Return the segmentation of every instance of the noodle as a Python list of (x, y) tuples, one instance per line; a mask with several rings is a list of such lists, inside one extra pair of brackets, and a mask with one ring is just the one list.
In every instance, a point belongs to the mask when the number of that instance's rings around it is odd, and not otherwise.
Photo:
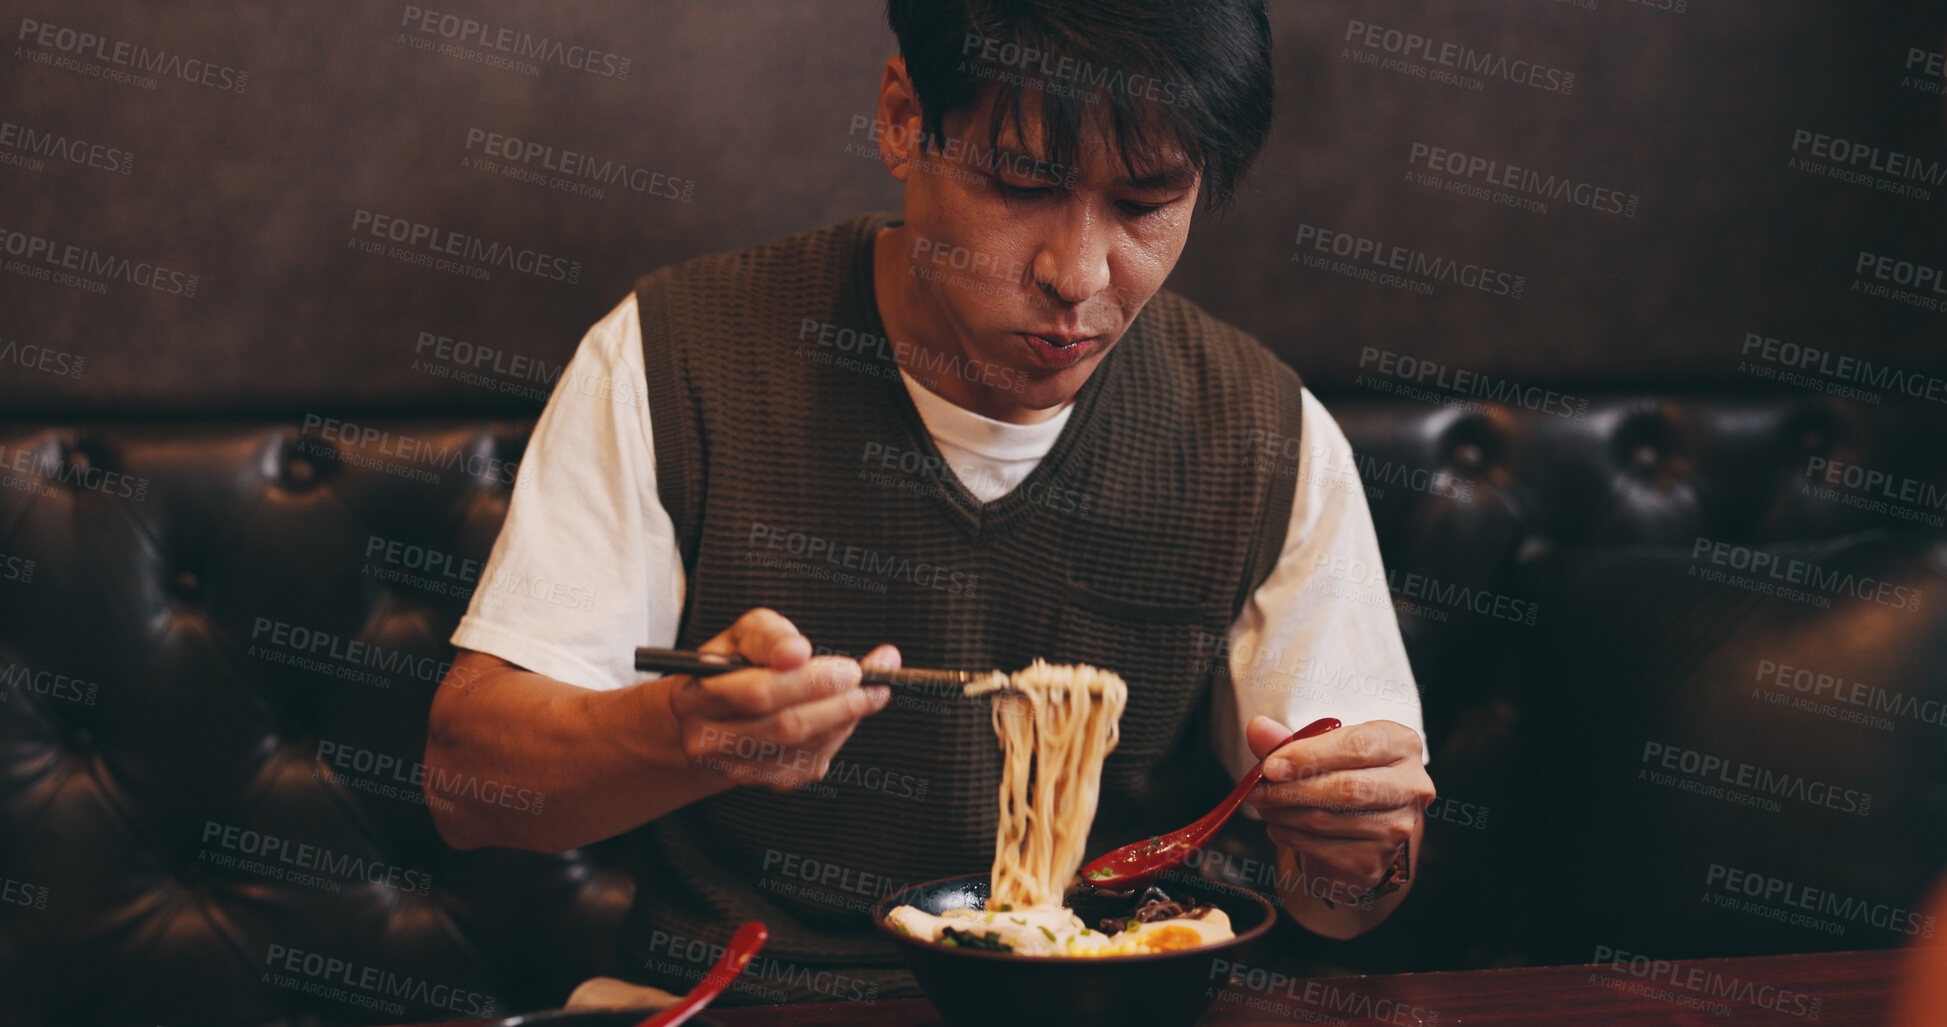
[(1027, 668), (1008, 677), (998, 673), (965, 689), (970, 697), (1005, 689), (993, 703), (993, 724), (1004, 753), (997, 837), (988, 908), (1060, 908), (1064, 891), (1079, 869), (1098, 803), (1102, 764), (1119, 740), (1119, 720), (1127, 699), (1127, 686), (1117, 674), (1088, 666), (1051, 665), (1038, 658)]
[(1178, 951), (1234, 938), (1229, 917), (1221, 908), (1173, 902), (1155, 888), (1144, 894), (1133, 916), (1119, 916), (1096, 931), (1061, 903), (1078, 871), (1097, 808), (1103, 762), (1119, 741), (1119, 720), (1127, 701), (1127, 685), (1116, 674), (1088, 666), (1051, 665), (1040, 659), (1012, 676), (996, 672), (964, 689), (967, 696), (993, 695), (992, 718), (1004, 756), (995, 852), (986, 909), (955, 908), (933, 915), (910, 905), (894, 906), (884, 922), (900, 933), (941, 945), (1036, 956), (1108, 957)]

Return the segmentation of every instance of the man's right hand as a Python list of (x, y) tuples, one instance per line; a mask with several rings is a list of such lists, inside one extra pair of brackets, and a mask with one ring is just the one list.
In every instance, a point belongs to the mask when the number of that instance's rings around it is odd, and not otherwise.
[(783, 793), (822, 779), (832, 759), (861, 719), (886, 707), (891, 692), (886, 686), (860, 687), (861, 664), (882, 670), (900, 667), (900, 653), (891, 645), (881, 645), (857, 661), (843, 657), (811, 657), (812, 645), (788, 620), (773, 610), (758, 608), (743, 615), (731, 627), (699, 648), (701, 652), (741, 656), (754, 667), (708, 677), (669, 675), (667, 693), (672, 714), (680, 728), (684, 753), (694, 766), (733, 784), (763, 786)]

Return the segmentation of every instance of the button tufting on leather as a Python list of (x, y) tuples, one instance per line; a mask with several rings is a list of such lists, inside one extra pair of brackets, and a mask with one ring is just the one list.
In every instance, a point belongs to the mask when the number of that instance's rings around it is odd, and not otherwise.
[(1534, 535), (1524, 539), (1517, 548), (1515, 559), (1517, 563), (1529, 563), (1544, 558), (1556, 548), (1555, 540), (1546, 536)]
[(1786, 432), (1795, 426), (1798, 431), (1798, 441), (1802, 452), (1811, 455), (1826, 453), (1849, 442), (1848, 423), (1837, 408), (1825, 403), (1814, 403), (1801, 408), (1787, 423)]
[(261, 466), (264, 473), (275, 481), (280, 489), (289, 492), (302, 492), (314, 487), (337, 462), (337, 451), (331, 442), (322, 439), (285, 437), (265, 453)]
[(283, 476), (287, 482), (298, 487), (307, 487), (315, 481), (316, 475), (315, 465), (308, 459), (301, 457), (297, 457), (285, 462), (283, 469)]
[(1660, 408), (1645, 408), (1633, 411), (1622, 420), (1610, 442), (1610, 451), (1621, 466), (1642, 474), (1657, 470), (1676, 457), (1681, 457), (1674, 427)]
[(173, 576), (169, 584), (169, 592), (179, 600), (188, 601), (200, 598), (202, 589), (201, 578), (195, 573), (188, 570), (181, 570)]
[(1436, 452), (1443, 451), (1454, 465), (1468, 472), (1479, 472), (1496, 459), (1503, 447), (1503, 441), (1497, 428), (1487, 417), (1476, 414), (1459, 418), (1448, 425), (1442, 433)]

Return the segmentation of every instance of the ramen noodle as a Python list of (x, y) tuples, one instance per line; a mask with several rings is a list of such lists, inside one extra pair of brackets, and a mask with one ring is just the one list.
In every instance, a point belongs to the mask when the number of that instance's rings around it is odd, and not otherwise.
[(1084, 846), (1097, 809), (1102, 764), (1119, 739), (1119, 720), (1127, 699), (1127, 685), (1115, 674), (1087, 666), (1056, 666), (1037, 659), (1028, 669), (1008, 677), (997, 673), (967, 688), (968, 695), (981, 695), (1007, 687), (992, 704), (993, 725), (1004, 753), (997, 838), (988, 907), (1060, 907), (1062, 893), (1083, 862)]
[(1234, 937), (1227, 915), (1215, 908), (1171, 909), (1184, 915), (1106, 922), (1092, 929), (1061, 901), (1083, 860), (1086, 842), (1097, 808), (1103, 762), (1119, 741), (1119, 719), (1127, 702), (1127, 685), (1114, 673), (1083, 665), (1054, 665), (1039, 660), (1013, 676), (996, 673), (966, 688), (967, 695), (995, 694), (992, 723), (1004, 754), (995, 852), (987, 908), (949, 910), (937, 917), (911, 906), (897, 906), (887, 914), (887, 922), (905, 933), (943, 944), (1029, 955), (1105, 956), (1173, 951)]

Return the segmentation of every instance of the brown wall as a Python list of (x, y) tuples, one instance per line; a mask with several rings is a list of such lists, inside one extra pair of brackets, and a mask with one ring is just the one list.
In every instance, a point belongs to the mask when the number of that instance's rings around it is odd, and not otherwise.
[[(406, 23), (408, 5), (388, 0), (260, 5), (33, 0), (13, 6), (0, 59), (1, 157), (45, 166), (0, 165), (0, 249), (82, 246), (117, 265), (79, 285), (37, 280), (0, 264), (0, 417), (107, 417), (363, 408), (417, 411), (538, 410), (548, 374), (644, 269), (838, 220), (863, 208), (897, 208), (898, 191), (848, 127), (872, 109), (881, 61), (895, 49), (877, 3), (439, 2), (416, 6), (607, 54), (599, 75), (543, 58), (536, 76), (426, 49), (450, 41)], [(1790, 168), (1801, 128), (1943, 162), (1940, 76), (1923, 74), (1947, 27), (1940, 4), (1754, 0), (1653, 0), (1434, 2), (1272, 1), (1281, 76), (1274, 138), (1231, 215), (1199, 226), (1171, 284), (1265, 339), (1320, 388), (1360, 393), (1361, 351), (1382, 348), (1466, 370), (1585, 388), (1760, 387), (1738, 364), (1749, 331), (1930, 374), (1947, 371), (1946, 314), (1852, 291), (1861, 250), (1947, 270), (1947, 181), (1907, 198)], [(1293, 263), (1295, 238), (1307, 224), (1522, 276), (1520, 299), (1439, 283), (1428, 296)], [(360, 209), (580, 262), (575, 285), (497, 267), (485, 283), (349, 248)], [(1414, 143), (1439, 146), (1635, 195), (1634, 218), (1550, 200), (1545, 213), (1514, 209), (1409, 178)], [(465, 167), (471, 131), (503, 133), (669, 177), (586, 197)], [(1572, 88), (1537, 88), (1487, 74), (1478, 86), (1418, 77), (1438, 65), (1373, 66), (1356, 20), (1574, 74)], [(455, 367), (414, 352), (422, 332), (506, 353), (483, 385), (439, 378)], [(126, 174), (32, 155), (25, 131), (103, 147), (101, 163), (133, 155)], [(113, 81), (117, 44), (182, 58), (147, 85)], [(145, 264), (197, 276), (193, 298), (128, 281)], [(58, 35), (45, 47), (28, 21), (103, 38), (82, 54)]]

